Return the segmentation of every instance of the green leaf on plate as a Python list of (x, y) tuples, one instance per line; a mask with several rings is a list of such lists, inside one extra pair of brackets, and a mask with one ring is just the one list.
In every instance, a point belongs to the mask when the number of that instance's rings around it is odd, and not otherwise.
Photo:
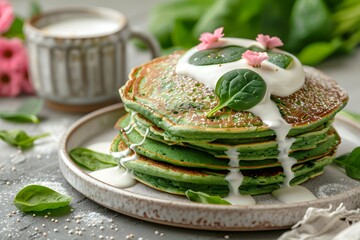
[(350, 177), (355, 179), (360, 180), (360, 147), (356, 147), (350, 154), (346, 154), (335, 159), (334, 162), (345, 168), (346, 174)]
[(1, 131), (0, 132), (0, 139), (2, 139), (2, 140), (10, 145), (18, 147), (25, 149), (33, 146), (35, 140), (49, 136), (49, 134), (48, 133), (35, 136), (30, 136), (25, 132), (22, 130), (13, 130), (9, 131), (3, 130)]
[(67, 206), (71, 202), (72, 198), (68, 196), (59, 193), (47, 187), (39, 185), (28, 185), (18, 192), (15, 197), (14, 202), (15, 206), (23, 212), (41, 211), (63, 207)]
[(185, 193), (186, 197), (191, 201), (200, 203), (211, 204), (216, 204), (231, 205), (230, 203), (219, 196), (212, 196), (202, 192), (196, 192), (191, 190), (187, 190)]
[(43, 106), (44, 101), (41, 99), (34, 98), (26, 101), (14, 112), (4, 111), (0, 112), (0, 118), (1, 118), (8, 121), (19, 122), (26, 122), (39, 123), (40, 121), (37, 115), (41, 110)]
[(189, 62), (190, 64), (198, 66), (221, 64), (222, 64), (236, 61), (242, 58), (242, 54), (246, 51), (246, 48), (238, 46), (227, 46), (225, 47), (208, 49), (199, 51), (190, 57)]
[(115, 158), (110, 155), (97, 152), (91, 150), (86, 148), (75, 148), (71, 150), (69, 154), (72, 160), (79, 165), (86, 168), (87, 169), (92, 171), (113, 167), (118, 165), (118, 161)]
[(218, 81), (215, 89), (215, 93), (218, 97), (219, 101), (218, 105), (207, 114), (208, 118), (213, 116), (215, 112), (227, 106), (235, 110), (245, 110), (249, 109), (253, 107), (260, 102), (264, 98), (266, 91), (266, 84), (262, 77), (254, 71), (247, 69), (238, 69), (227, 72)]

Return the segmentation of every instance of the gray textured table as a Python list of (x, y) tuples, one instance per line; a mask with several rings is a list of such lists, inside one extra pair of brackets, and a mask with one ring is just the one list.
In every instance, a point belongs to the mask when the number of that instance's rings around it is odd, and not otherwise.
[[(35, 147), (29, 150), (21, 151), (0, 141), (0, 239), (150, 239), (267, 239), (276, 239), (284, 231), (256, 232), (216, 232), (191, 230), (165, 226), (146, 222), (122, 215), (107, 209), (91, 201), (71, 187), (63, 177), (58, 168), (57, 146), (62, 135), (82, 115), (57, 112), (45, 106), (41, 113), (42, 122), (38, 125), (32, 124), (17, 124), (0, 120), (0, 129), (23, 129), (32, 134), (37, 134), (45, 132), (50, 132), (51, 136), (38, 141)], [(18, 212), (13, 203), (14, 196), (20, 189), (29, 184), (42, 184), (73, 197), (71, 207), (73, 211), (63, 215), (56, 213), (34, 216)], [(360, 74), (360, 49), (354, 54), (328, 61), (320, 66), (322, 70), (334, 78), (348, 91), (351, 98), (347, 109), (360, 113), (357, 106), (360, 101), (360, 96), (358, 92), (360, 88), (359, 78)], [(72, 2), (68, 0), (64, 1), (46, 0), (40, 1), (44, 9), (49, 9), (64, 6), (78, 5), (84, 3), (115, 8), (125, 12), (133, 25), (139, 25), (143, 27), (149, 9), (155, 1), (115, 1), (105, 0), (101, 1), (87, 0)], [(0, 102), (0, 110), (14, 110), (27, 98), (18, 98), (10, 99), (2, 98)], [(137, 52), (131, 47), (130, 52), (133, 57), (129, 67), (134, 66), (148, 58), (147, 54)], [(12, 1), (17, 12), (25, 13), (27, 6), (23, 0)]]

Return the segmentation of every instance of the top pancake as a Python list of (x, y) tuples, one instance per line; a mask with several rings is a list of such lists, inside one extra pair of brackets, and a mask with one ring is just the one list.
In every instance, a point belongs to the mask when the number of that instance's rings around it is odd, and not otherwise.
[[(206, 118), (206, 114), (217, 105), (218, 100), (213, 90), (208, 88), (203, 84), (188, 76), (175, 74), (176, 61), (181, 57), (181, 53), (174, 54), (155, 59), (133, 70), (130, 74), (130, 79), (120, 90), (120, 95), (126, 107), (141, 114), (159, 127), (172, 134), (183, 137), (221, 139), (255, 138), (269, 136), (274, 136), (274, 132), (258, 117), (247, 111), (237, 111), (225, 108), (217, 112), (213, 118)], [(293, 126), (289, 136), (297, 135), (312, 130), (331, 119), (340, 110), (344, 107), (348, 100), (348, 96), (335, 81), (314, 68), (305, 67), (306, 77), (304, 86), (293, 94), (287, 97), (272, 96), (272, 100), (276, 103), (285, 121)]]

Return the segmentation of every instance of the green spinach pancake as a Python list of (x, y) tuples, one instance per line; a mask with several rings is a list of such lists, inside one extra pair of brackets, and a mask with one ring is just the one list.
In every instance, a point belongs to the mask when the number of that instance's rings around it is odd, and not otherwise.
[[(335, 81), (314, 68), (302, 66), (294, 56), (278, 49), (259, 49), (259, 44), (253, 41), (222, 38), (224, 42), (216, 47), (205, 50), (194, 49), (158, 58), (133, 69), (126, 84), (120, 90), (120, 95), (128, 114), (121, 117), (114, 127), (120, 131), (113, 141), (111, 148), (112, 152), (128, 152), (118, 160), (126, 168), (131, 171), (137, 180), (153, 188), (173, 194), (184, 194), (188, 190), (226, 197), (233, 195), (254, 195), (272, 192), (280, 188), (294, 186), (323, 173), (324, 167), (333, 161), (337, 147), (341, 140), (332, 125), (334, 117), (347, 103), (348, 97)], [(252, 66), (244, 53), (249, 50), (255, 54), (262, 51), (266, 53), (267, 59), (258, 66)], [(242, 51), (242, 58), (226, 60), (235, 51)], [(215, 51), (221, 52), (222, 62), (218, 63)], [(291, 79), (301, 79), (294, 84)], [(223, 73), (215, 76), (220, 68)], [(204, 65), (201, 59), (207, 57)], [(272, 83), (280, 80), (284, 82)]]

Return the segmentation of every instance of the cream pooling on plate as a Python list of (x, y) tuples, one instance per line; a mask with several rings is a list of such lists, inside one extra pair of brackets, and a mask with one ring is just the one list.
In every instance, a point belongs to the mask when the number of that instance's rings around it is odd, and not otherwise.
[[(131, 173), (125, 169), (120, 167), (121, 166), (114, 166), (116, 167), (107, 168), (95, 171), (90, 173), (91, 176), (97, 179), (115, 187), (122, 188), (127, 188), (133, 186), (136, 182)], [(99, 143), (94, 143), (87, 146), (88, 149), (105, 154), (110, 154), (110, 150), (109, 147), (111, 144), (111, 142), (97, 142)]]
[[(285, 179), (283, 186), (274, 196), (280, 201), (284, 199), (283, 195), (291, 194), (295, 191), (281, 191), (290, 188), (290, 182), (294, 177), (291, 167), (296, 163), (296, 159), (289, 157), (289, 151), (294, 139), (286, 137), (291, 129), (291, 125), (286, 122), (282, 117), (276, 105), (271, 99), (271, 95), (275, 95), (283, 97), (288, 96), (300, 89), (304, 85), (305, 79), (305, 75), (302, 64), (296, 57), (286, 52), (274, 48), (273, 51), (291, 56), (293, 60), (288, 67), (284, 69), (266, 60), (262, 62), (261, 67), (256, 67), (250, 66), (245, 58), (235, 61), (226, 63), (200, 66), (193, 65), (189, 63), (190, 57), (200, 50), (195, 47), (185, 53), (180, 59), (176, 67), (176, 74), (182, 74), (190, 76), (212, 89), (215, 90), (216, 85), (221, 76), (230, 71), (236, 69), (249, 69), (259, 74), (264, 80), (267, 86), (265, 95), (261, 102), (252, 108), (247, 110), (257, 116), (275, 132), (279, 152), (278, 159), (282, 166), (284, 171)], [(241, 182), (243, 178), (238, 166), (234, 166), (233, 162), (234, 154), (226, 153), (230, 160), (229, 166), (231, 168), (226, 178), (228, 180), (230, 192), (227, 198), (231, 203), (236, 204), (241, 201), (239, 194), (235, 194), (232, 189), (241, 185)], [(248, 48), (252, 46), (258, 47), (263, 49), (264, 47), (256, 41), (233, 38), (221, 38), (216, 42), (216, 47), (237, 46)], [(303, 187), (303, 191), (308, 193), (304, 199), (308, 201), (309, 195), (315, 196)], [(302, 201), (302, 195), (299, 195), (294, 199)]]

